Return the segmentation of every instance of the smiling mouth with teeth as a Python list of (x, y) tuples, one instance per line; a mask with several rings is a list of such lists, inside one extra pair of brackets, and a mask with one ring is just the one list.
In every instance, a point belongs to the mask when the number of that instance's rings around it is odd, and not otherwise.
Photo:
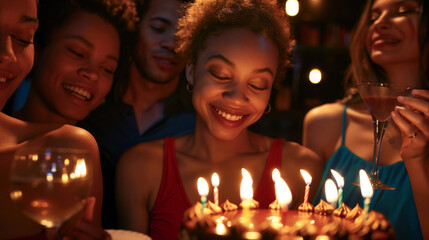
[(7, 82), (7, 78), (3, 77), (0, 77), (0, 83), (6, 83)]
[(92, 94), (86, 90), (83, 89), (79, 87), (71, 85), (68, 85), (64, 84), (63, 86), (65, 90), (79, 98), (83, 100), (88, 101), (92, 99)]
[(233, 121), (237, 121), (242, 119), (243, 117), (243, 115), (232, 115), (228, 113), (222, 111), (216, 108), (217, 109), (215, 109), (218, 114), (219, 115), (226, 119), (226, 120)]

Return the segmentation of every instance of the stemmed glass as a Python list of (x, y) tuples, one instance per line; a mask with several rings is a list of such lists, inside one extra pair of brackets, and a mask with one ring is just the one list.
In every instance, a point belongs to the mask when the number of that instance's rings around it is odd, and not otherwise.
[(82, 209), (89, 194), (92, 183), (92, 165), (89, 152), (77, 149), (63, 148), (21, 148), (16, 151), (13, 160), (10, 175), (10, 196), (13, 202), (30, 218), (46, 227), (48, 239), (60, 239), (59, 228), (63, 222), (67, 220)]
[(373, 163), (373, 169), (370, 177), (371, 183), (373, 188), (377, 189), (394, 190), (394, 188), (382, 183), (379, 178), (379, 166), (383, 137), (390, 118), (390, 114), (399, 103), (397, 101), (397, 96), (405, 96), (410, 92), (411, 88), (399, 85), (384, 83), (360, 83), (356, 85), (360, 95), (367, 106), (373, 119), (374, 142)]

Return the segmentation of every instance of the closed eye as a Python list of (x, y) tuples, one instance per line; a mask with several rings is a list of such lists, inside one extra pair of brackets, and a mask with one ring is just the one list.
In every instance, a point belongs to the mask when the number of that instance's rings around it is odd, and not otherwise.
[(69, 52), (70, 52), (76, 56), (80, 58), (83, 58), (84, 56), (84, 55), (77, 51), (71, 48), (68, 48)]
[(25, 47), (31, 45), (29, 44), (34, 44), (34, 42), (27, 40), (25, 40), (21, 38), (17, 37), (14, 35), (12, 35), (12, 39), (17, 43), (20, 45)]
[(210, 71), (210, 74), (216, 78), (220, 80), (228, 80), (232, 78), (228, 75), (222, 73), (218, 73), (214, 71)]

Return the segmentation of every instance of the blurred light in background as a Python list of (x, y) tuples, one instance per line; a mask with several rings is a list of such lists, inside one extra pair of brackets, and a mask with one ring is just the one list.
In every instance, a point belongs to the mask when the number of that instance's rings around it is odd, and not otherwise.
[(298, 14), (299, 10), (299, 4), (298, 0), (287, 0), (285, 5), (286, 13), (290, 16), (296, 16)]
[(316, 68), (315, 68), (311, 70), (309, 74), (309, 79), (311, 83), (316, 84), (320, 83), (322, 78), (322, 74), (320, 70)]

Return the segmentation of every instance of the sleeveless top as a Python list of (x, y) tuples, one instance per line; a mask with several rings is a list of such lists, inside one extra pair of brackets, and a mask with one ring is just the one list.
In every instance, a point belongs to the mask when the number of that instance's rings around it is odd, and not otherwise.
[[(381, 181), (386, 184), (395, 188), (395, 190), (387, 190), (375, 189), (370, 204), (370, 210), (372, 209), (382, 213), (389, 219), (394, 229), (397, 239), (423, 239), (420, 226), (418, 215), (408, 174), (403, 160), (390, 165), (379, 166), (379, 176)], [(346, 112), (347, 108), (345, 105), (344, 109), (342, 122), (341, 145), (326, 163), (323, 173), (320, 186), (319, 186), (313, 202), (314, 206), (318, 204), (320, 199), (326, 200), (324, 192), (324, 183), (328, 177), (334, 179), (329, 170), (334, 169), (344, 177), (343, 200), (346, 205), (352, 208), (357, 204), (363, 206), (363, 198), (359, 187), (351, 184), (354, 182), (359, 182), (359, 170), (363, 169), (369, 173), (372, 169), (372, 163), (365, 160), (356, 155), (347, 148), (344, 143), (346, 131), (347, 117)]]
[[(150, 214), (150, 225), (149, 234), (153, 240), (175, 239), (179, 239), (179, 233), (185, 210), (192, 206), (186, 194), (180, 175), (176, 158), (174, 142), (175, 138), (171, 137), (165, 138), (163, 168), (161, 184), (159, 190), (153, 209)], [(280, 168), (281, 162), (281, 158), (282, 146), (284, 139), (274, 139), (260, 182), (254, 194), (254, 199), (260, 203), (260, 207), (265, 208), (275, 199), (274, 185), (272, 180), (271, 173), (274, 168)]]

